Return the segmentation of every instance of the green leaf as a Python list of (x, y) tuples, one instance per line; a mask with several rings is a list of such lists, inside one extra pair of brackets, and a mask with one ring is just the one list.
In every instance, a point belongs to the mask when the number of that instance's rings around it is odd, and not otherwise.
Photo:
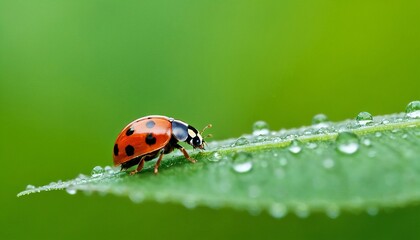
[(195, 153), (194, 157), (199, 161), (194, 164), (187, 162), (179, 152), (165, 157), (157, 175), (153, 174), (153, 162), (149, 162), (143, 171), (133, 176), (110, 167), (95, 167), (92, 176), (80, 175), (72, 180), (54, 183), (39, 187), (30, 186), (18, 196), (44, 191), (64, 189), (71, 194), (81, 191), (88, 193), (112, 194), (129, 197), (134, 202), (149, 200), (180, 203), (189, 208), (199, 205), (215, 208), (228, 207), (239, 209), (248, 209), (252, 214), (265, 210), (275, 217), (281, 217), (291, 211), (304, 218), (311, 212), (321, 211), (334, 218), (342, 211), (366, 211), (373, 215), (380, 209), (398, 207), (416, 203), (420, 201), (420, 120), (416, 114), (397, 114), (370, 118), (369, 113), (362, 113), (357, 120), (349, 120), (336, 123), (326, 122), (326, 116), (317, 116), (312, 126), (289, 130), (269, 131), (266, 124), (259, 122), (255, 124), (253, 134), (244, 135), (237, 139), (210, 142), (207, 151)]

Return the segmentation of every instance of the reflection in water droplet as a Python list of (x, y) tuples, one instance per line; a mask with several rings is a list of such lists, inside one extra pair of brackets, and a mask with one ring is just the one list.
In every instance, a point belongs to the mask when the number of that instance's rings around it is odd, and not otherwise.
[(406, 108), (406, 116), (410, 118), (420, 118), (420, 101), (413, 101), (409, 103)]
[(336, 139), (337, 149), (341, 152), (347, 154), (352, 154), (356, 152), (359, 148), (359, 139), (357, 135), (351, 132), (343, 132), (339, 133)]
[(368, 124), (373, 122), (373, 118), (371, 114), (367, 112), (361, 112), (357, 115), (356, 120), (359, 125), (360, 125), (364, 126)]
[(245, 173), (251, 171), (253, 166), (251, 153), (245, 152), (238, 152), (234, 154), (233, 159), (232, 168), (235, 172), (240, 173)]
[(239, 138), (235, 141), (235, 142), (231, 144), (231, 147), (240, 146), (242, 146), (250, 143), (249, 142), (245, 137), (241, 137)]
[(320, 113), (322, 114), (319, 114), (315, 115), (312, 119), (312, 123), (313, 125), (323, 123), (328, 121), (328, 117), (324, 114)]
[(269, 134), (269, 125), (264, 121), (258, 121), (253, 124), (253, 135), (257, 136), (260, 135), (265, 135)]
[(293, 140), (291, 144), (288, 149), (289, 149), (289, 151), (295, 154), (296, 154), (300, 153), (302, 149), (299, 145), (298, 141), (294, 140)]
[(94, 177), (98, 177), (100, 176), (104, 173), (104, 169), (100, 166), (95, 166), (92, 170), (91, 174), (93, 178)]
[(332, 169), (330, 168), (334, 167), (335, 164), (333, 159), (329, 158), (325, 159), (322, 163), (324, 168), (328, 169)]
[(275, 203), (270, 206), (269, 211), (270, 215), (275, 218), (283, 218), (287, 213), (287, 209), (283, 204), (277, 203)]

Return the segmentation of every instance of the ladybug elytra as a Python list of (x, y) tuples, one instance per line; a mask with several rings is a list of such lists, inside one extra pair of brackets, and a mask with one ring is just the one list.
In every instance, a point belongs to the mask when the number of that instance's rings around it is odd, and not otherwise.
[[(180, 150), (186, 159), (195, 164), (196, 160), (190, 157), (188, 153), (178, 142), (182, 141), (187, 143), (195, 148), (204, 149), (205, 142), (200, 132), (187, 123), (164, 116), (153, 115), (140, 118), (132, 122), (125, 127), (118, 136), (114, 146), (113, 154), (114, 166), (121, 165), (122, 170), (127, 169), (133, 166), (137, 165), (136, 169), (130, 172), (131, 175), (141, 171), (145, 161), (149, 161), (157, 157), (158, 159), (154, 168), (154, 174), (158, 173), (158, 169), (161, 161), (164, 155), (172, 152), (175, 148)], [(204, 128), (202, 132), (211, 125), (210, 124)]]

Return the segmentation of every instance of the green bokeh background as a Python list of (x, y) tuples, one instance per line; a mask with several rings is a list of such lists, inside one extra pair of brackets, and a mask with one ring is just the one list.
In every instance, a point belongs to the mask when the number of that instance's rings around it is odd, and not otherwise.
[(380, 238), (417, 238), (420, 233), (420, 207), (412, 207), (382, 212), (377, 216), (344, 213), (335, 221), (322, 214), (315, 214), (306, 219), (300, 219), (291, 214), (282, 220), (274, 219), (264, 212), (258, 216), (229, 209), (215, 210), (202, 207), (190, 210), (178, 205), (151, 203), (134, 204), (127, 199), (111, 196), (68, 195), (64, 192), (51, 192), (16, 198), (16, 194), (28, 184), (40, 185), (61, 179), (73, 178), (79, 173), (88, 173), (96, 165), (111, 165), (111, 149), (118, 132), (131, 120), (149, 114), (162, 114), (181, 119), (199, 128), (212, 122), (214, 139), (223, 139), (249, 133), (253, 122), (262, 119), (267, 121), (272, 129), (289, 128), (310, 124), (312, 116), (322, 112), (334, 121), (352, 118), (362, 110), (377, 115), (403, 111), (409, 101), (420, 99), (420, 1), (284, 1), (154, 0), (132, 1), (58, 1), (48, 0), (38, 1), (0, 0), (0, 146), (3, 169), (1, 176), (2, 191), (1, 196), (0, 239), (31, 239), (146, 238), (155, 237), (173, 239), (201, 238), (206, 239), (233, 238), (294, 239), (315, 238), (331, 239)]

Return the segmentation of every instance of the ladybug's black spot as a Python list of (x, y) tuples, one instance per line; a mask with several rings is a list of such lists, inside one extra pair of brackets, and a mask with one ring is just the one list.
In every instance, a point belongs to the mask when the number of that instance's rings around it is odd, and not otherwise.
[(148, 145), (152, 145), (156, 143), (156, 138), (154, 137), (152, 133), (151, 133), (147, 134), (147, 135), (145, 140)]
[(134, 153), (134, 147), (130, 145), (127, 145), (125, 148), (126, 155), (128, 156), (132, 156)]
[(127, 128), (126, 135), (127, 136), (129, 136), (133, 134), (134, 132), (134, 130), (131, 126), (128, 130)]
[(118, 156), (119, 151), (118, 146), (118, 144), (115, 144), (114, 147), (114, 155), (117, 156)]
[(155, 126), (155, 122), (152, 120), (151, 120), (146, 123), (146, 127), (150, 129), (154, 127)]

